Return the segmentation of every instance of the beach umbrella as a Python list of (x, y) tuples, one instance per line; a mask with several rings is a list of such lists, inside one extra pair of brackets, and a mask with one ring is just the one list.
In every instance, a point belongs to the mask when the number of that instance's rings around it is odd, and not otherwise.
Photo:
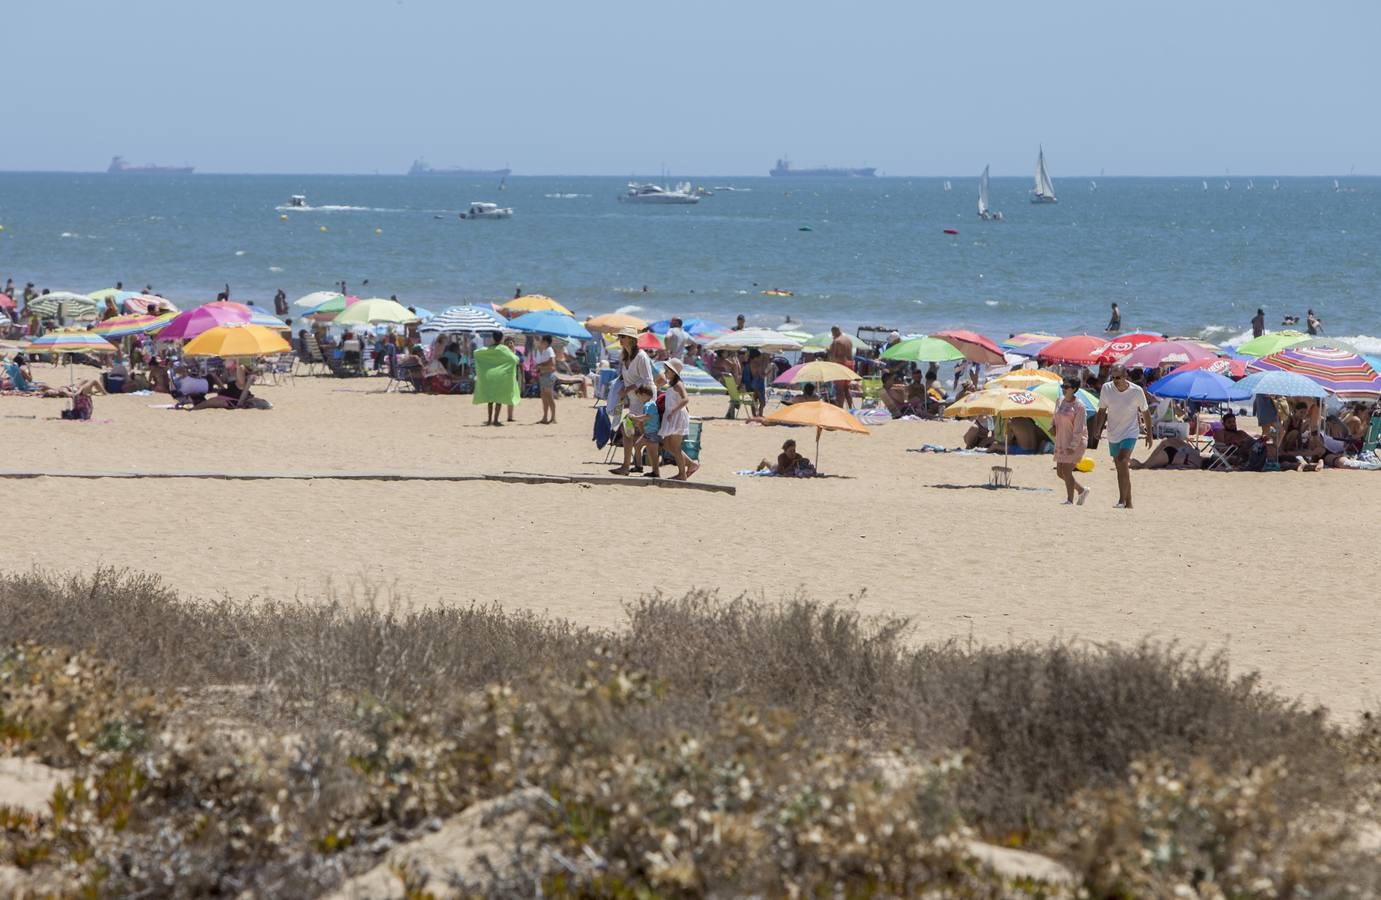
[(587, 339), (591, 337), (590, 332), (570, 315), (554, 311), (537, 311), (527, 313), (511, 320), (508, 324), (512, 329), (527, 333), (551, 335), (557, 337)]
[(1194, 370), (1203, 370), (1234, 378), (1240, 378), (1246, 375), (1248, 360), (1230, 358), (1212, 357), (1197, 359), (1180, 366), (1169, 373), (1171, 375)]
[(722, 336), (709, 341), (705, 346), (707, 350), (735, 350), (743, 348), (750, 348), (768, 351), (792, 351), (801, 350), (802, 343), (775, 330), (762, 328), (746, 328), (741, 330), (731, 331)]
[(940, 362), (953, 361), (965, 358), (963, 352), (953, 344), (936, 337), (923, 336), (902, 341), (883, 350), (880, 357), (885, 360), (911, 362)]
[(1328, 392), (1321, 384), (1301, 374), (1280, 370), (1254, 372), (1236, 383), (1238, 387), (1253, 396), (1258, 395), (1297, 397), (1325, 398)]
[(1245, 342), (1236, 348), (1236, 352), (1241, 356), (1254, 357), (1264, 357), (1309, 339), (1308, 335), (1296, 331), (1288, 330), (1279, 332), (1269, 332)]
[(165, 312), (176, 313), (180, 311), (178, 307), (170, 301), (157, 297), (137, 294), (121, 299), (121, 305), (128, 314), (147, 314), (155, 303)]
[(814, 361), (791, 367), (775, 380), (773, 384), (797, 384), (817, 382), (858, 381), (860, 377), (856, 372), (840, 364), (826, 361)]
[(1125, 366), (1137, 368), (1157, 368), (1168, 363), (1183, 363), (1199, 360), (1211, 360), (1219, 358), (1217, 352), (1206, 348), (1198, 343), (1175, 341), (1157, 341), (1146, 343), (1136, 347), (1116, 361)]
[(90, 333), (96, 334), (108, 339), (117, 339), (158, 330), (175, 318), (175, 312), (157, 316), (142, 314), (129, 314), (118, 316), (102, 321), (90, 329)]
[[(682, 330), (698, 342), (703, 342), (724, 335), (730, 331), (729, 327), (709, 320), (699, 319), (683, 319)], [(660, 336), (665, 334), (670, 328), (670, 319), (657, 321), (645, 327)]]
[(657, 335), (650, 332), (644, 332), (639, 334), (636, 340), (637, 347), (644, 350), (661, 350), (665, 349), (663, 342)]
[[(626, 329), (641, 331), (648, 328), (648, 324), (643, 320), (631, 315), (615, 312), (587, 318), (583, 324), (586, 329), (592, 333), (614, 333)], [(658, 334), (665, 334), (665, 328)]]
[(785, 337), (792, 339), (804, 345), (807, 341), (812, 340), (812, 336), (807, 332), (792, 329), (778, 328), (778, 333)]
[(233, 323), (210, 328), (187, 343), (183, 349), (183, 356), (229, 357), (253, 357), (290, 352), (292, 347), (278, 333), (262, 326), (245, 323)]
[(1048, 345), (1060, 339), (1060, 336), (1046, 333), (1035, 332), (1033, 333), (1019, 333), (1010, 336), (999, 344), (1002, 349), (1029, 357), (1033, 357)]
[(371, 324), (412, 324), (418, 322), (418, 317), (405, 307), (393, 300), (381, 298), (368, 298), (350, 305), (336, 315), (332, 321), (335, 326), (347, 326)]
[(950, 343), (963, 354), (964, 358), (971, 362), (988, 365), (1006, 365), (1005, 355), (995, 342), (985, 336), (975, 332), (966, 330), (943, 330), (930, 336)]
[(327, 302), (337, 298), (344, 299), (344, 295), (333, 291), (316, 291), (303, 296), (294, 301), (291, 306), (300, 315), (304, 315), (315, 310)]
[[(707, 372), (699, 367), (691, 365), (683, 365), (681, 372), (681, 379), (688, 393), (727, 393), (727, 390), (723, 384), (717, 381)], [(666, 363), (660, 362), (654, 362), (654, 368), (659, 374), (663, 371)]]
[(304, 314), (320, 322), (329, 322), (337, 315), (360, 301), (359, 297), (353, 295), (347, 296), (335, 294)]
[(823, 431), (843, 431), (864, 434), (871, 434), (869, 428), (844, 409), (823, 401), (808, 401), (789, 405), (765, 417), (764, 421), (816, 427), (815, 467), (817, 472), (821, 472), (819, 442)]
[(1359, 355), (1339, 348), (1323, 346), (1299, 347), (1292, 346), (1249, 363), (1249, 370), (1258, 371), (1283, 370), (1303, 375), (1315, 381), (1341, 399), (1362, 400), (1381, 398), (1381, 375)]
[(58, 315), (60, 305), (64, 317), (79, 318), (93, 317), (101, 304), (87, 296), (65, 291), (56, 291), (41, 295), (26, 304), (26, 310), (31, 310), (45, 317)]
[(1145, 344), (1165, 342), (1164, 336), (1150, 333), (1132, 333), (1114, 338), (1097, 351), (1095, 361), (1101, 365), (1107, 365), (1119, 362), (1122, 358)]
[(511, 316), (534, 312), (555, 312), (572, 318), (573, 313), (566, 307), (550, 297), (538, 294), (521, 296), (499, 305), (499, 310), (505, 314)]
[(406, 307), (421, 321), (425, 321), (431, 318), (435, 315), (430, 309), (413, 305), (413, 306)]
[(27, 341), (20, 347), (23, 351), (41, 354), (56, 353), (118, 353), (118, 348), (103, 337), (88, 331), (71, 332), (63, 331), (55, 331)]
[[(991, 416), (1002, 419), (1024, 417), (1036, 420), (1053, 418), (1056, 406), (1054, 401), (1031, 391), (989, 389), (967, 395), (949, 406), (945, 411), (946, 415), (958, 418), (971, 418), (983, 416)], [(1010, 442), (1010, 431), (1007, 431), (1004, 442), (1004, 467), (1009, 460)]]
[(479, 332), (505, 329), (509, 327), (508, 321), (488, 307), (469, 305), (457, 305), (449, 308), (429, 320), (421, 327), (421, 331), (450, 332)]
[(170, 320), (167, 325), (156, 332), (157, 340), (189, 340), (215, 327), (231, 324), (247, 324), (252, 315), (244, 305), (221, 302), (207, 304), (179, 313)]
[(1052, 342), (1037, 352), (1037, 358), (1044, 363), (1058, 363), (1088, 366), (1097, 365), (1100, 354), (1109, 346), (1107, 339), (1086, 334), (1081, 334), (1059, 339)]
[[(1062, 384), (1057, 382), (1046, 382), (1030, 388), (1030, 392), (1047, 399), (1057, 406), (1063, 397)], [(1096, 413), (1099, 402), (1098, 396), (1083, 388), (1077, 390), (1075, 396), (1085, 408), (1088, 414)]]
[(1030, 389), (1039, 385), (1048, 384), (1059, 385), (1063, 379), (1058, 373), (1043, 369), (1014, 369), (987, 382), (984, 387), (1020, 390), (1025, 389)]
[(290, 330), (290, 326), (282, 320), (264, 311), (255, 308), (251, 313), (249, 323), (260, 326), (282, 331)]
[[(827, 331), (811, 336), (804, 340), (802, 349), (809, 352), (822, 352), (828, 349), (834, 339), (832, 333)], [(844, 333), (845, 337), (849, 340), (854, 354), (871, 351), (871, 344), (853, 334)]]
[(1170, 374), (1154, 382), (1146, 388), (1149, 393), (1168, 398), (1213, 403), (1247, 400), (1252, 394), (1241, 389), (1237, 383), (1222, 375), (1205, 370), (1191, 370), (1177, 374)]

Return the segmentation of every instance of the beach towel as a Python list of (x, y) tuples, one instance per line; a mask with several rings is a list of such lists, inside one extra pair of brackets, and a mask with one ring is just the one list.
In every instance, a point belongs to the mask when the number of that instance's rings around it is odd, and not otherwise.
[(480, 349), (475, 352), (476, 379), (472, 403), (477, 404), (496, 403), (517, 406), (520, 401), (520, 392), (516, 378), (519, 357), (503, 344)]
[(942, 446), (927, 443), (918, 448), (908, 448), (906, 452), (931, 453), (942, 453), (957, 452), (957, 448), (953, 449)]

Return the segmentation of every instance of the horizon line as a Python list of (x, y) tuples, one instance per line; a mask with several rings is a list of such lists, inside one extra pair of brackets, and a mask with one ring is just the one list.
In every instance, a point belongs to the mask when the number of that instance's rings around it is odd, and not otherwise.
[[(880, 173), (873, 176), (772, 176), (768, 174), (711, 172), (653, 176), (649, 173), (598, 173), (532, 172), (520, 174), (510, 173), (502, 178), (659, 178), (663, 179), (712, 178), (771, 178), (773, 182), (794, 183), (798, 180), (851, 182), (884, 179), (923, 178), (947, 179), (978, 178), (980, 174), (966, 173)], [(79, 175), (123, 175), (127, 177), (189, 177), (197, 175), (230, 176), (327, 177), (422, 177), (410, 175), (405, 171), (350, 171), (346, 172), (197, 170), (184, 176), (154, 175), (147, 173), (111, 173), (103, 169), (0, 169), (0, 174), (11, 175), (46, 174)], [(1190, 172), (1163, 174), (1123, 173), (1086, 173), (1074, 172), (1051, 177), (1064, 178), (1216, 179), (1273, 178), (1316, 178), (1377, 177), (1374, 172), (1244, 172), (1235, 174)], [(491, 175), (430, 176), (442, 181), (467, 180), (481, 180)], [(1030, 178), (1029, 172), (1015, 174), (991, 174), (995, 178)]]

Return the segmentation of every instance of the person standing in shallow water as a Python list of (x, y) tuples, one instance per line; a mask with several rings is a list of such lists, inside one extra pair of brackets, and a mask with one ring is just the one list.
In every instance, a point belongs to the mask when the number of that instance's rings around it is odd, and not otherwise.
[(1253, 338), (1257, 338), (1263, 336), (1265, 332), (1265, 316), (1263, 307), (1258, 309), (1255, 316), (1251, 320), (1251, 326)]
[(1105, 330), (1111, 333), (1115, 333), (1121, 331), (1122, 323), (1121, 313), (1118, 304), (1114, 302), (1111, 305), (1111, 311), (1110, 318)]

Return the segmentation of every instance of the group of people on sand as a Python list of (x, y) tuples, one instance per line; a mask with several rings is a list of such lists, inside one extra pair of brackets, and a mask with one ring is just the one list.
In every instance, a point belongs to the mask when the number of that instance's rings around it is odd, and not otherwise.
[(676, 466), (677, 471), (672, 480), (686, 481), (699, 470), (701, 464), (686, 453), (685, 442), (690, 429), (689, 398), (682, 375), (685, 366), (679, 345), (675, 356), (669, 353), (658, 372), (646, 350), (638, 346), (638, 331), (630, 328), (617, 332), (618, 351), (614, 366), (615, 376), (608, 390), (605, 412), (611, 425), (618, 431), (623, 447), (623, 463), (610, 471), (617, 475), (643, 474), (647, 477), (660, 477), (664, 458)]

